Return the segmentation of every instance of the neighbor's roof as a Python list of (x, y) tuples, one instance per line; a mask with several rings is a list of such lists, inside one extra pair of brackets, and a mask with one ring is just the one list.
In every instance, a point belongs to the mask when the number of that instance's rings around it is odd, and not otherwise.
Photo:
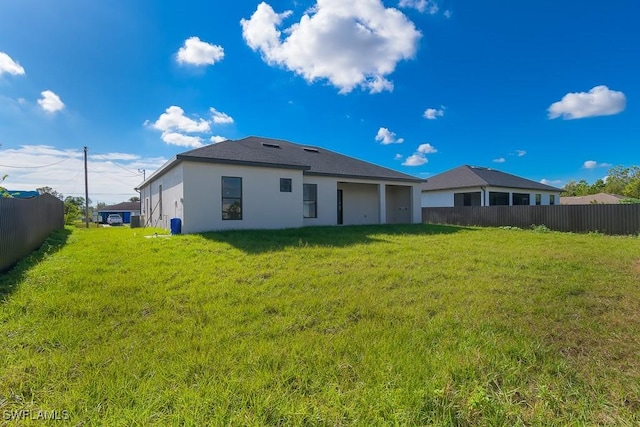
[(316, 175), (374, 179), (398, 181), (422, 182), (422, 179), (337, 153), (318, 147), (296, 144), (286, 141), (252, 136), (238, 140), (229, 140), (195, 149), (179, 154), (150, 177), (147, 182), (160, 175), (178, 161), (191, 161), (254, 166), (283, 168), (303, 170), (305, 175)]
[(140, 202), (123, 202), (118, 204), (104, 207), (98, 210), (98, 212), (119, 212), (117, 211), (127, 212), (140, 211)]
[(558, 192), (563, 190), (554, 187), (489, 168), (464, 165), (431, 177), (422, 186), (422, 191), (429, 191), (487, 186), (546, 191), (551, 191)]
[(625, 199), (625, 196), (618, 195), (614, 194), (604, 193), (596, 193), (598, 194), (584, 196), (562, 197), (560, 199), (560, 204), (567, 205), (574, 205), (597, 204), (619, 204), (621, 200)]

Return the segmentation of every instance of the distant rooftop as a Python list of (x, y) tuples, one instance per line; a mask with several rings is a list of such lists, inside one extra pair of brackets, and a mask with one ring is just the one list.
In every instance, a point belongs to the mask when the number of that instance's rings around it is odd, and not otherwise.
[(560, 200), (560, 204), (565, 205), (574, 205), (597, 204), (619, 204), (621, 200), (625, 199), (627, 197), (619, 195), (606, 193), (598, 193), (593, 195), (561, 197)]
[(126, 212), (140, 211), (140, 202), (123, 202), (115, 205), (108, 206), (102, 207), (104, 208), (99, 209), (99, 212), (115, 212), (119, 211)]
[(557, 192), (562, 190), (551, 186), (510, 174), (490, 168), (466, 165), (463, 165), (458, 167), (434, 176), (428, 179), (422, 186), (422, 191), (431, 191), (462, 188), (490, 186), (494, 187), (517, 188), (542, 191), (552, 191)]

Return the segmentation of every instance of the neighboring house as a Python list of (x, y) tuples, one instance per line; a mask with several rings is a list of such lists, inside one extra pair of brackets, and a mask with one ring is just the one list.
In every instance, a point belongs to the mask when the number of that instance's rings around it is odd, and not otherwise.
[(106, 206), (98, 210), (98, 220), (102, 223), (106, 223), (107, 217), (111, 214), (120, 214), (123, 219), (123, 223), (128, 224), (131, 222), (131, 215), (140, 215), (140, 202), (123, 202), (118, 204), (110, 206)]
[(322, 148), (300, 145), (280, 140), (257, 137), (249, 137), (234, 141), (230, 140), (192, 150), (178, 155), (166, 163), (139, 186), (146, 225), (168, 228), (172, 218), (181, 218), (183, 233), (190, 233), (230, 229), (273, 229), (320, 225), (340, 225), (402, 223), (421, 223), (420, 188), (421, 179), (336, 153)]
[(579, 196), (561, 197), (560, 204), (565, 205), (574, 205), (597, 204), (620, 204), (621, 201), (627, 198), (627, 197), (619, 195), (606, 193), (598, 193), (593, 195)]
[(422, 186), (422, 207), (486, 206), (503, 205), (550, 205), (559, 204), (561, 189), (489, 168), (464, 165), (427, 179)]

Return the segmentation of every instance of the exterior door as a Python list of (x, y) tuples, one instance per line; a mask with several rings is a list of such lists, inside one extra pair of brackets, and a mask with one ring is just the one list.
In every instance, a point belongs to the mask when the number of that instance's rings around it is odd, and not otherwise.
[(338, 188), (337, 193), (337, 224), (342, 226), (343, 222), (343, 190)]

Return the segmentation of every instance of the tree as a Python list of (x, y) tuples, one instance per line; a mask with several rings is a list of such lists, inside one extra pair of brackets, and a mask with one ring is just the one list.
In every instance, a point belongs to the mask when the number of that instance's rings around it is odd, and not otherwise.
[[(6, 188), (0, 185), (0, 197), (4, 197), (11, 198), (12, 196), (7, 192)], [(4, 181), (8, 176), (9, 175), (3, 175), (1, 176), (0, 177), (0, 183), (1, 185)]]
[[(64, 200), (65, 204), (70, 203), (68, 204), (72, 204), (81, 209), (85, 207), (85, 201), (84, 197), (78, 196), (67, 196)], [(91, 199), (88, 200), (89, 204), (91, 204)]]
[(96, 207), (98, 210), (102, 209), (108, 205), (104, 202), (98, 202)]
[(606, 185), (603, 179), (598, 179), (591, 185), (590, 194), (596, 194), (601, 193), (605, 191), (605, 187)]
[(140, 197), (136, 196), (134, 196), (129, 199), (130, 202), (140, 202)]
[(563, 190), (562, 196), (584, 196), (593, 193), (590, 193), (591, 188), (590, 187), (586, 180), (583, 179), (578, 182), (572, 180), (568, 182), (565, 186)]
[[(76, 196), (68, 196), (64, 199), (65, 217), (65, 223), (69, 225), (73, 225), (75, 221), (79, 219), (84, 211), (85, 201), (84, 197)], [(89, 198), (89, 203), (91, 202)]]
[(45, 187), (36, 188), (36, 190), (40, 195), (45, 194), (50, 194), (55, 197), (56, 197), (61, 200), (65, 199), (64, 198), (63, 194), (58, 192), (50, 187), (48, 186), (43, 186)]
[(623, 191), (623, 195), (627, 196), (629, 198), (636, 199), (640, 199), (640, 173), (638, 173), (628, 182)]
[[(607, 178), (605, 186), (605, 192), (613, 194), (627, 195), (625, 192), (627, 185), (636, 179), (640, 179), (640, 166), (624, 167), (620, 165), (610, 169)], [(633, 188), (628, 189), (633, 193)]]

